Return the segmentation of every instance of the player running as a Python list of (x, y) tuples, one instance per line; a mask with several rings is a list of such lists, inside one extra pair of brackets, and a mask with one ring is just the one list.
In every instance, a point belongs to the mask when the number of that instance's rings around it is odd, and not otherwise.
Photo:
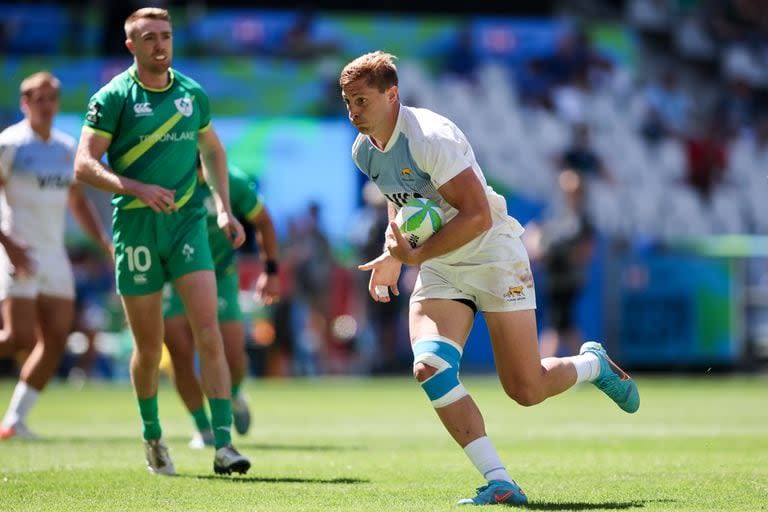
[[(437, 202), (446, 213), (447, 223), (421, 246), (412, 248), (392, 221), (383, 254), (358, 268), (372, 271), (368, 290), (373, 300), (389, 302), (389, 289), (395, 295), (402, 264), (420, 266), (409, 309), (409, 327), (414, 359), (414, 372), (442, 422), (487, 482), (471, 497), (458, 502), (473, 505), (498, 504), (524, 505), (529, 500), (507, 471), (486, 432), (482, 414), (458, 378), (461, 356), (477, 310), (482, 311), (490, 333), (499, 379), (506, 393), (521, 405), (532, 406), (583, 381), (591, 381), (630, 414), (639, 408), (639, 395), (633, 380), (613, 363), (599, 344), (591, 341), (582, 345), (580, 356), (540, 359), (536, 329), (534, 288), (528, 257), (520, 239), (523, 229), (516, 219), (508, 216), (505, 199), (488, 186), (468, 140), (453, 122), (428, 110), (409, 107), (400, 103), (397, 72), (392, 55), (379, 51), (358, 57), (343, 68), (339, 81), (351, 121), (360, 133), (353, 144), (352, 157), (363, 173), (372, 178), (389, 201), (389, 220), (395, 218), (396, 210), (411, 198), (424, 197)], [(385, 287), (384, 294), (377, 293), (377, 287)]]
[(60, 106), (60, 81), (49, 72), (39, 72), (26, 77), (20, 85), (21, 106), (25, 119), (0, 132), (0, 288), (3, 328), (0, 332), (0, 356), (7, 357), (24, 351), (28, 352), (6, 413), (0, 426), (0, 439), (38, 437), (26, 424), (27, 415), (59, 366), (74, 319), (74, 277), (64, 241), (66, 209), (68, 205), (75, 219), (106, 253), (111, 254), (111, 244), (93, 205), (79, 185), (73, 182), (73, 164), (76, 144), (75, 139), (52, 127)]

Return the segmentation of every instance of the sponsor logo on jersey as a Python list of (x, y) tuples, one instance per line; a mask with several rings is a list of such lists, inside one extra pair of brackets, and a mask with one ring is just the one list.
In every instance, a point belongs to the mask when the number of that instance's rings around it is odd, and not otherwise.
[(133, 109), (137, 117), (151, 116), (154, 115), (150, 102), (144, 102), (142, 103), (138, 103), (134, 104)]
[(146, 140), (151, 140), (152, 143), (163, 142), (195, 141), (198, 133), (194, 131), (186, 131), (184, 132), (174, 132), (162, 134), (141, 135), (139, 138), (142, 143)]
[(88, 111), (86, 115), (86, 119), (93, 124), (98, 124), (101, 117), (101, 108), (100, 104), (96, 102), (91, 102), (88, 107)]
[(391, 193), (389, 194), (384, 194), (387, 200), (395, 204), (399, 208), (401, 207), (412, 198), (419, 198), (424, 197), (418, 193)]
[(174, 100), (174, 103), (178, 111), (185, 117), (190, 117), (193, 113), (193, 105), (192, 98), (185, 96), (185, 97)]
[(412, 177), (413, 171), (409, 168), (402, 168), (400, 172), (401, 179), (405, 181), (412, 181), (413, 179), (413, 175)]
[(48, 188), (68, 188), (71, 184), (71, 178), (67, 176), (53, 175), (47, 176), (37, 176), (39, 188), (43, 189)]

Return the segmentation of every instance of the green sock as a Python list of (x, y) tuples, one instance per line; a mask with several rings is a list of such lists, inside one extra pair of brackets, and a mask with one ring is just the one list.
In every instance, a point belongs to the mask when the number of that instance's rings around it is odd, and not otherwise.
[(218, 449), (231, 443), (231, 436), (232, 412), (230, 399), (220, 399), (214, 398), (208, 400), (211, 412), (211, 417), (215, 441), (215, 448)]
[(241, 383), (233, 383), (231, 387), (231, 398), (234, 399), (236, 398), (239, 392), (241, 385)]
[(194, 422), (198, 431), (202, 432), (205, 430), (211, 430), (211, 424), (208, 418), (204, 405), (199, 408), (191, 412)]
[(143, 426), (143, 439), (148, 440), (159, 439), (162, 435), (162, 431), (159, 420), (157, 393), (153, 396), (145, 399), (138, 398), (139, 408)]

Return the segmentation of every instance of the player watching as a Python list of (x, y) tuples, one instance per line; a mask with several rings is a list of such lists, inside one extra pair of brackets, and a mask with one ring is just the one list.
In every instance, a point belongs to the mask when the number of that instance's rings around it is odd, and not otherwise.
[[(131, 375), (140, 410), (148, 471), (154, 474), (172, 475), (176, 472), (163, 439), (159, 417), (157, 393), (163, 340), (162, 287), (170, 279), (184, 302), (201, 362), (202, 383), (211, 409), (216, 451), (213, 464), (215, 473), (247, 472), (251, 463), (231, 445), (231, 383), (217, 317), (215, 273), (208, 241), (204, 207), (194, 193), (197, 187), (196, 159), (199, 149), (216, 206), (218, 224), (236, 248), (244, 242), (244, 231), (230, 209), (226, 156), (211, 122), (208, 97), (199, 84), (170, 67), (174, 48), (169, 12), (159, 8), (140, 8), (125, 20), (126, 47), (134, 57), (134, 65), (114, 78), (91, 98), (74, 166), (78, 180), (113, 193), (113, 232), (116, 260), (116, 282), (134, 340)], [(100, 161), (106, 152), (110, 168)]]

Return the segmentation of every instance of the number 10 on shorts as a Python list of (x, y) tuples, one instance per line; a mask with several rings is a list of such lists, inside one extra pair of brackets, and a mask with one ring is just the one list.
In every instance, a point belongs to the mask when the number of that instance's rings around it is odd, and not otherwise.
[(151, 254), (149, 250), (146, 246), (138, 246), (136, 247), (130, 246), (125, 248), (129, 271), (134, 272), (136, 271), (141, 272), (147, 271), (151, 266)]

